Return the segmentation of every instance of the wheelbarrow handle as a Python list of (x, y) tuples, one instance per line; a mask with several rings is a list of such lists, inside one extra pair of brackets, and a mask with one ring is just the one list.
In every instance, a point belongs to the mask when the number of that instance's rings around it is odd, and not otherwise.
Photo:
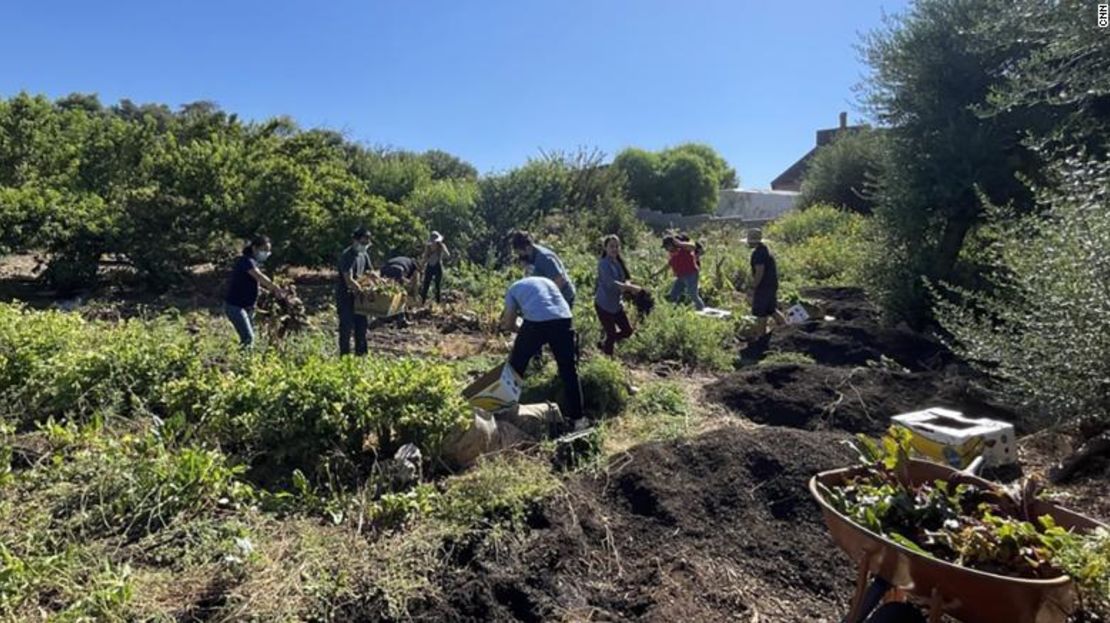
[[(841, 623), (863, 623), (872, 612), (879, 606), (881, 601), (884, 596), (893, 586), (882, 578), (875, 577), (864, 594), (859, 604), (848, 614), (841, 621)], [(852, 618), (855, 612), (858, 612), (855, 618)]]

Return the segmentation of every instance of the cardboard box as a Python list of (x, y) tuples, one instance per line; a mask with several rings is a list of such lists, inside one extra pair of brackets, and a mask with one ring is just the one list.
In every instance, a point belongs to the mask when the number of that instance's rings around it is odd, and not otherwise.
[(354, 294), (354, 309), (356, 314), (377, 317), (389, 317), (402, 313), (405, 308), (406, 295), (403, 291), (392, 295), (372, 290), (364, 290)]
[(480, 377), (463, 390), (463, 395), (471, 405), (489, 411), (495, 411), (509, 407), (519, 402), (523, 384), (523, 380), (508, 363), (487, 372)]
[(908, 429), (912, 434), (911, 443), (915, 451), (930, 459), (960, 469), (966, 468), (978, 455), (984, 455), (984, 466), (996, 467), (1017, 463), (1017, 446), (1012, 424), (985, 418), (970, 418), (957, 411), (940, 408), (930, 408), (922, 411), (897, 415), (892, 418), (893, 422)]
[(787, 324), (800, 324), (807, 321), (810, 317), (809, 313), (803, 305), (799, 304), (795, 304), (786, 311), (785, 316)]

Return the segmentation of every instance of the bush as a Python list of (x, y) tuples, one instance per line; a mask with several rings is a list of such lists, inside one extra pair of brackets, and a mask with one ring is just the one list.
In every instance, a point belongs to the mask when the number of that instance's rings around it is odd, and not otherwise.
[(698, 316), (691, 309), (670, 304), (658, 304), (651, 315), (638, 326), (634, 335), (620, 346), (624, 355), (643, 362), (677, 361), (687, 365), (716, 370), (726, 370), (731, 366), (737, 328), (735, 322)]
[(993, 209), (996, 237), (995, 269), (989, 275), (994, 292), (973, 292), (957, 288), (941, 288), (936, 303), (936, 315), (941, 324), (954, 338), (957, 352), (1033, 404), (1042, 424), (1088, 418), (1110, 428), (1110, 308), (1106, 286), (1110, 279), (1110, 206), (1104, 190), (1110, 185), (1110, 164), (1068, 159), (1056, 167), (1057, 184), (1038, 190), (1038, 200), (1046, 211), (1045, 216), (1018, 219), (1006, 210)]
[(862, 216), (819, 203), (803, 211), (789, 214), (771, 224), (766, 232), (771, 248), (775, 252), (779, 270), (780, 281), (809, 286), (858, 284), (867, 258), (868, 243), (865, 231), (867, 223)]
[[(595, 357), (579, 364), (578, 369), (584, 404), (584, 414), (588, 417), (595, 419), (614, 417), (623, 412), (629, 400), (628, 382), (624, 368), (617, 362), (605, 357)], [(565, 405), (565, 393), (554, 365), (548, 365), (541, 374), (533, 375), (526, 379), (524, 391), (521, 398), (522, 403), (554, 401)]]
[(405, 200), (405, 207), (410, 210), (424, 222), (429, 231), (437, 231), (444, 235), (449, 248), (457, 255), (465, 255), (483, 233), (484, 223), (476, 214), (478, 198), (478, 186), (474, 182), (453, 179), (436, 182), (416, 190)]

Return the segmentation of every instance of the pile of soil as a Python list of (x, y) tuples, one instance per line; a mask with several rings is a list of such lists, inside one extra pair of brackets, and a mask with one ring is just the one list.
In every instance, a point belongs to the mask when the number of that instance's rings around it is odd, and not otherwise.
[[(741, 354), (743, 360), (754, 362), (773, 352), (789, 352), (806, 354), (818, 363), (833, 366), (856, 366), (887, 358), (912, 371), (936, 369), (955, 362), (955, 358), (945, 346), (932, 337), (918, 333), (905, 326), (890, 327), (881, 324), (879, 312), (860, 288), (816, 288), (803, 291), (803, 295), (816, 301), (821, 315), (805, 323), (776, 328), (769, 337), (749, 345)], [(832, 320), (824, 320), (823, 315), (831, 316)]]
[(415, 620), (545, 621), (549, 620), (644, 621), (836, 620), (852, 592), (853, 567), (828, 538), (818, 507), (808, 494), (807, 481), (816, 473), (852, 461), (839, 435), (782, 429), (724, 429), (684, 442), (653, 443), (632, 449), (626, 462), (601, 475), (580, 477), (568, 483), (568, 494), (555, 498), (539, 510), (527, 535), (520, 541), (483, 548), (445, 570), (439, 581), (444, 593), (410, 610)]
[(1018, 422), (1017, 414), (996, 402), (990, 394), (954, 372), (911, 372), (873, 367), (839, 368), (819, 365), (779, 364), (764, 365), (734, 373), (708, 386), (705, 395), (736, 413), (761, 424), (816, 430), (833, 429), (877, 435), (887, 428), (891, 416), (932, 406), (946, 407), (978, 416)]

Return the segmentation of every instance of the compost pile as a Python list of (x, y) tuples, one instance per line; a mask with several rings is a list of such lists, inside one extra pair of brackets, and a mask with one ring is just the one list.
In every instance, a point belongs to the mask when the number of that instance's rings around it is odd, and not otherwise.
[(1070, 574), (1084, 597), (1085, 606), (1094, 614), (1110, 615), (1110, 533), (1103, 529), (1080, 535), (1056, 525), (1050, 516), (1032, 517), (1028, 509), (1036, 488), (1027, 485), (1014, 494), (999, 488), (983, 488), (972, 484), (937, 481), (912, 485), (908, 476), (910, 433), (905, 429), (893, 426), (879, 444), (861, 435), (854, 444), (866, 469), (840, 486), (820, 487), (822, 496), (842, 514), (863, 527), (920, 554), (981, 571), (1020, 578), (1047, 579)]
[(745, 430), (728, 428), (684, 442), (651, 443), (632, 449), (625, 459), (599, 474), (585, 474), (567, 481), (564, 493), (544, 503), (529, 520), (530, 529), (522, 540), (456, 547), (437, 582), (440, 591), (410, 609), (413, 621), (677, 621), (776, 621), (829, 620), (842, 608), (843, 596), (851, 591), (851, 564), (832, 544), (805, 484), (814, 473), (846, 464), (853, 455), (836, 434), (780, 429)]

